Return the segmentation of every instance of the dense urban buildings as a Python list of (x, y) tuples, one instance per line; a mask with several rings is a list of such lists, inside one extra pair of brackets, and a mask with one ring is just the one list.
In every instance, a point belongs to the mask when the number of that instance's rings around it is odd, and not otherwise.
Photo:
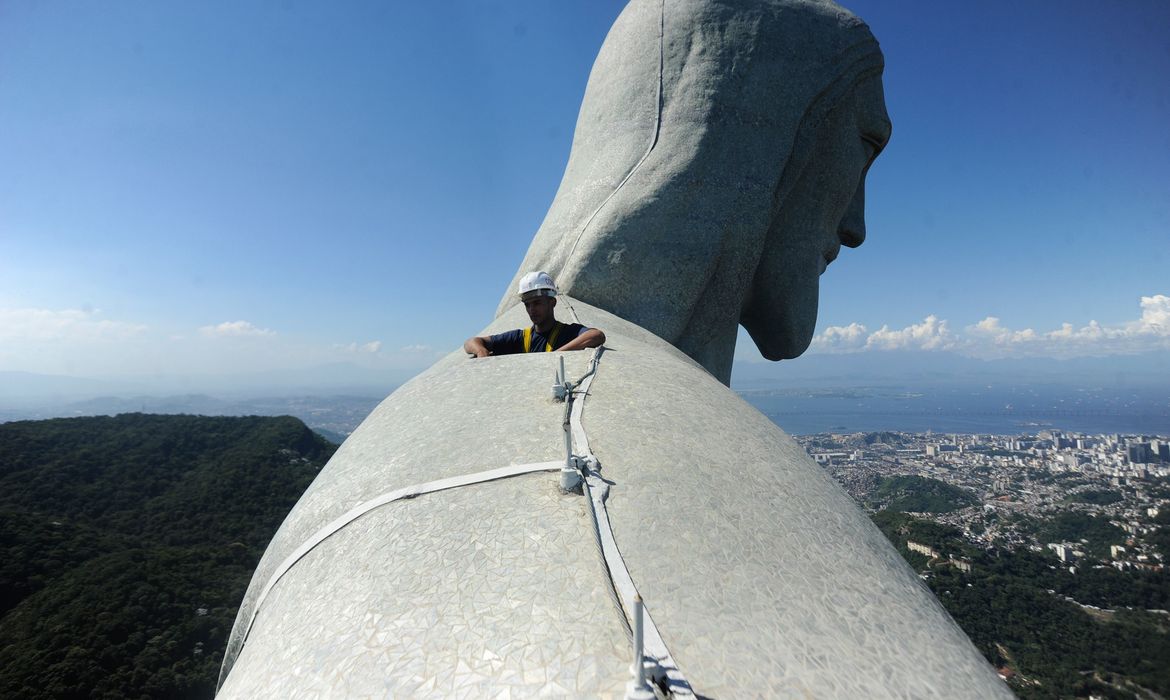
[[(1119, 569), (1162, 570), (1165, 554), (1154, 542), (1165, 527), (1157, 516), (1170, 507), (1170, 438), (1165, 436), (1085, 435), (1051, 429), (1017, 436), (885, 432), (796, 436), (798, 441), (858, 502), (876, 511), (903, 491), (883, 489), (893, 477), (921, 477), (958, 489), (915, 514), (958, 529), (969, 543), (985, 548), (1046, 550), (1071, 567), (1109, 565)], [(1088, 539), (1049, 541), (1044, 537), (1060, 530), (1035, 525), (1068, 512), (1087, 515), (1102, 526), (1096, 531), (1098, 541), (1090, 548)]]

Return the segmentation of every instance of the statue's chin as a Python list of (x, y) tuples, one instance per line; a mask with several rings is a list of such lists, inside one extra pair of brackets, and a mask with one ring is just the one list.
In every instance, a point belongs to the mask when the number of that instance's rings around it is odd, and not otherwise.
[(772, 347), (764, 346), (757, 342), (757, 347), (764, 358), (770, 361), (777, 361), (798, 358), (808, 347), (810, 343), (805, 343), (799, 347), (789, 344), (785, 344), (781, 347)]
[(743, 323), (763, 357), (768, 360), (775, 361), (796, 358), (805, 352), (811, 343), (814, 328), (806, 324), (773, 322), (753, 331), (755, 324), (746, 319)]

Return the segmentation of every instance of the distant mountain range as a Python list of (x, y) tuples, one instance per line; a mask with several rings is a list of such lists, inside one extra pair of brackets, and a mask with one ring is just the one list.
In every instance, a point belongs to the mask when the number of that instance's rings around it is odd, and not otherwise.
[[(978, 360), (952, 353), (899, 351), (846, 354), (814, 354), (778, 363), (740, 361), (735, 365), (731, 385), (791, 433), (813, 433), (842, 428), (958, 432), (1016, 432), (1016, 425), (964, 424), (970, 414), (1014, 407), (1035, 421), (1037, 411), (1049, 411), (1056, 427), (1094, 432), (1170, 433), (1170, 353), (1060, 360), (1042, 359)], [(0, 421), (140, 412), (215, 415), (294, 415), (327, 438), (340, 443), (399, 384), (409, 379), (408, 372), (375, 371), (353, 364), (332, 364), (295, 372), (285, 371), (229, 376), (94, 379), (0, 371)], [(1064, 418), (1070, 407), (1091, 417), (1074, 425)], [(1095, 421), (1091, 416), (1101, 412), (1114, 416), (1137, 416), (1136, 420)], [(926, 418), (904, 419), (907, 411), (923, 413)], [(943, 424), (946, 417), (963, 419)]]
[(264, 396), (288, 396), (310, 394), (342, 394), (385, 397), (397, 386), (412, 377), (414, 372), (403, 370), (379, 370), (346, 363), (337, 363), (296, 370), (279, 370), (245, 374), (132, 376), (95, 378), (8, 371), (0, 371), (0, 409), (52, 405), (110, 396), (154, 396), (212, 394), (234, 398)]
[(1170, 387), (1170, 352), (1061, 359), (1041, 358), (1023, 358), (988, 360), (975, 359), (950, 352), (874, 351), (849, 354), (811, 354), (778, 363), (741, 361), (735, 364), (732, 379), (732, 388), (761, 388), (766, 385), (815, 387), (894, 384), (922, 388), (943, 385), (1010, 383), (1015, 384), (1059, 384), (1089, 388), (1141, 386)]
[[(1163, 352), (1121, 356), (1084, 357), (1059, 360), (1043, 358), (980, 360), (949, 352), (886, 351), (845, 354), (809, 354), (796, 359), (774, 363), (763, 361), (736, 361), (731, 382), (735, 389), (790, 387), (824, 388), (846, 386), (896, 385), (919, 389), (942, 385), (1007, 383), (1016, 384), (1063, 384), (1091, 388), (1141, 386), (1170, 387), (1170, 353)], [(374, 369), (350, 363), (336, 363), (297, 370), (284, 370), (246, 374), (133, 376), (96, 378), (0, 371), (0, 409), (54, 406), (104, 397), (149, 397), (195, 395), (215, 395), (231, 400), (261, 396), (334, 395), (384, 397), (416, 373), (406, 369)]]

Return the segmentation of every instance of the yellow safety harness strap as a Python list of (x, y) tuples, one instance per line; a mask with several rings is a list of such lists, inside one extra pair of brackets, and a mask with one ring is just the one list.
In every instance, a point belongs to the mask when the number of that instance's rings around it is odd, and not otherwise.
[(556, 322), (553, 330), (549, 337), (545, 351), (550, 352), (554, 350), (554, 345), (558, 334), (562, 327), (561, 322)]
[[(552, 332), (549, 336), (544, 351), (549, 352), (553, 351), (557, 336), (563, 325), (560, 321), (556, 321)], [(523, 330), (523, 352), (528, 354), (531, 350), (531, 344), (533, 331), (533, 327), (529, 326)]]

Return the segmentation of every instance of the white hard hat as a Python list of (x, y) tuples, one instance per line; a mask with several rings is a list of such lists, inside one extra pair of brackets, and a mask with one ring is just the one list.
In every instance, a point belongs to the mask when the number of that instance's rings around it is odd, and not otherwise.
[(542, 271), (534, 271), (524, 275), (519, 282), (518, 293), (522, 300), (526, 300), (538, 296), (550, 296), (555, 297), (557, 293), (556, 287), (550, 275)]

